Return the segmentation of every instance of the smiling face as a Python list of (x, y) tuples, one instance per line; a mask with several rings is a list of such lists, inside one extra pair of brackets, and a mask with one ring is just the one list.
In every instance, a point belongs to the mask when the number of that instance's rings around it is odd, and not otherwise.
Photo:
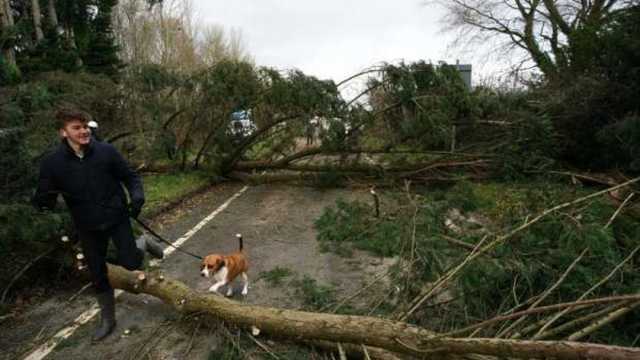
[(60, 130), (60, 135), (67, 140), (70, 146), (76, 151), (81, 150), (84, 146), (88, 145), (91, 140), (91, 131), (86, 121), (78, 120), (72, 120), (66, 122)]
[(200, 272), (201, 276), (207, 277), (207, 278), (211, 276), (217, 272), (225, 265), (224, 260), (221, 255), (209, 255), (203, 259), (201, 266), (201, 270)]

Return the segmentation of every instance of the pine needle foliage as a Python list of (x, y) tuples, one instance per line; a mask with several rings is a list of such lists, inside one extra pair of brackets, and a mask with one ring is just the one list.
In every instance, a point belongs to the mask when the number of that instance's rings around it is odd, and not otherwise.
[[(465, 258), (480, 241), (494, 238), (522, 224), (528, 216), (533, 216), (550, 207), (589, 194), (585, 189), (545, 180), (514, 183), (459, 183), (451, 187), (435, 190), (421, 190), (414, 194), (415, 204), (408, 203), (405, 193), (388, 194), (385, 210), (380, 218), (375, 218), (372, 207), (364, 202), (340, 200), (325, 210), (315, 223), (321, 248), (342, 249), (347, 245), (383, 256), (395, 256), (404, 260), (417, 259), (409, 274), (402, 271), (396, 273), (396, 284), (404, 284), (402, 299), (411, 299)], [(542, 305), (575, 301), (587, 290), (604, 278), (640, 244), (640, 233), (637, 229), (638, 220), (627, 214), (619, 215), (610, 227), (604, 227), (616, 209), (606, 198), (598, 198), (585, 205), (553, 214), (521, 232), (469, 264), (445, 292), (452, 300), (436, 309), (443, 315), (433, 318), (433, 309), (416, 312), (414, 320), (418, 323), (429, 325), (445, 332), (505, 313), (538, 296), (555, 283), (585, 248), (587, 253), (562, 283), (550, 294)], [(617, 273), (590, 294), (589, 298), (637, 293), (640, 281), (638, 257), (627, 262)], [(638, 329), (638, 312), (592, 334), (590, 340), (630, 345)], [(482, 330), (481, 335), (494, 336), (498, 328), (491, 327)], [(583, 311), (569, 314), (562, 322), (584, 315)], [(544, 316), (532, 316), (528, 324)], [(415, 253), (409, 249), (415, 240)], [(404, 282), (408, 275), (414, 281)]]

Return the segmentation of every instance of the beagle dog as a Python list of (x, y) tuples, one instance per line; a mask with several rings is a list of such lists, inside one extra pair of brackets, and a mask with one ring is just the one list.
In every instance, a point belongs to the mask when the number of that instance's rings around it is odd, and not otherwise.
[[(231, 254), (226, 255), (216, 254), (210, 254), (203, 259), (200, 272), (202, 277), (213, 277), (216, 281), (209, 289), (210, 292), (216, 292), (219, 288), (232, 282), (238, 275), (242, 275), (243, 281), (243, 286), (242, 295), (247, 295), (248, 291), (248, 278), (246, 273), (248, 269), (248, 264), (243, 249), (243, 240), (241, 234), (236, 235), (239, 242), (239, 250)], [(233, 296), (233, 287), (228, 285), (226, 296)]]

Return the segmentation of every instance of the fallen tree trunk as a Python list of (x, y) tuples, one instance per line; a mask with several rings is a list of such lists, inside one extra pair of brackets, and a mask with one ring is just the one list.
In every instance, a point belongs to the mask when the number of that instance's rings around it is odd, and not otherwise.
[(252, 184), (265, 184), (281, 182), (310, 181), (318, 180), (319, 176), (318, 173), (304, 173), (296, 172), (274, 173), (262, 173), (256, 174), (237, 171), (233, 171), (225, 175), (229, 178)]
[(565, 341), (525, 341), (485, 338), (457, 338), (443, 337), (426, 329), (403, 322), (363, 316), (353, 316), (306, 312), (250, 305), (233, 301), (217, 295), (197, 292), (180, 282), (153, 273), (131, 272), (117, 266), (109, 265), (109, 280), (113, 287), (134, 293), (145, 293), (159, 298), (165, 302), (174, 306), (179, 312), (206, 312), (227, 322), (245, 328), (257, 327), (263, 333), (299, 341), (320, 340), (343, 343), (360, 344), (381, 348), (395, 352), (424, 357), (428, 354), (430, 359), (445, 358), (452, 354), (479, 354), (506, 357), (529, 358), (584, 359), (624, 360), (640, 359), (640, 348), (634, 348)]
[[(310, 148), (274, 161), (239, 161), (234, 165), (233, 170), (240, 171), (283, 170), (318, 172), (334, 171), (343, 172), (352, 172), (377, 173), (381, 171), (388, 172), (406, 172), (407, 176), (430, 170), (448, 168), (481, 167), (487, 167), (491, 165), (491, 160), (480, 157), (473, 158), (456, 154), (439, 154), (441, 158), (424, 162), (409, 163), (398, 165), (376, 163), (372, 161), (364, 163), (357, 161), (349, 161), (344, 164), (336, 164), (341, 161), (328, 159), (328, 156), (368, 154), (389, 154), (393, 153), (369, 152), (361, 149), (345, 150), (340, 152), (324, 151), (320, 148)], [(318, 155), (324, 156), (324, 161), (300, 164), (294, 162), (310, 156)]]

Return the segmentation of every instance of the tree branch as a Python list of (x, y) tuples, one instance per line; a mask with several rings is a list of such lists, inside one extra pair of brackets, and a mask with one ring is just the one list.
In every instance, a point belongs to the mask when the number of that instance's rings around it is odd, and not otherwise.
[[(425, 351), (433, 353), (433, 359), (443, 358), (452, 354), (476, 354), (522, 358), (551, 358), (573, 360), (588, 358), (596, 358), (606, 360), (630, 360), (640, 358), (640, 349), (587, 343), (540, 341), (523, 341), (479, 338), (475, 339), (441, 338), (429, 330), (401, 322), (370, 317), (313, 313), (244, 304), (227, 299), (221, 296), (196, 292), (180, 282), (151, 273), (141, 278), (138, 271), (132, 272), (110, 264), (108, 270), (109, 280), (113, 287), (133, 293), (145, 293), (159, 298), (181, 312), (187, 313), (204, 312), (238, 326), (246, 328), (256, 327), (263, 333), (287, 338), (298, 341), (321, 340), (344, 343), (359, 344), (381, 348), (395, 352), (421, 356)], [(442, 352), (443, 356), (437, 356)]]

